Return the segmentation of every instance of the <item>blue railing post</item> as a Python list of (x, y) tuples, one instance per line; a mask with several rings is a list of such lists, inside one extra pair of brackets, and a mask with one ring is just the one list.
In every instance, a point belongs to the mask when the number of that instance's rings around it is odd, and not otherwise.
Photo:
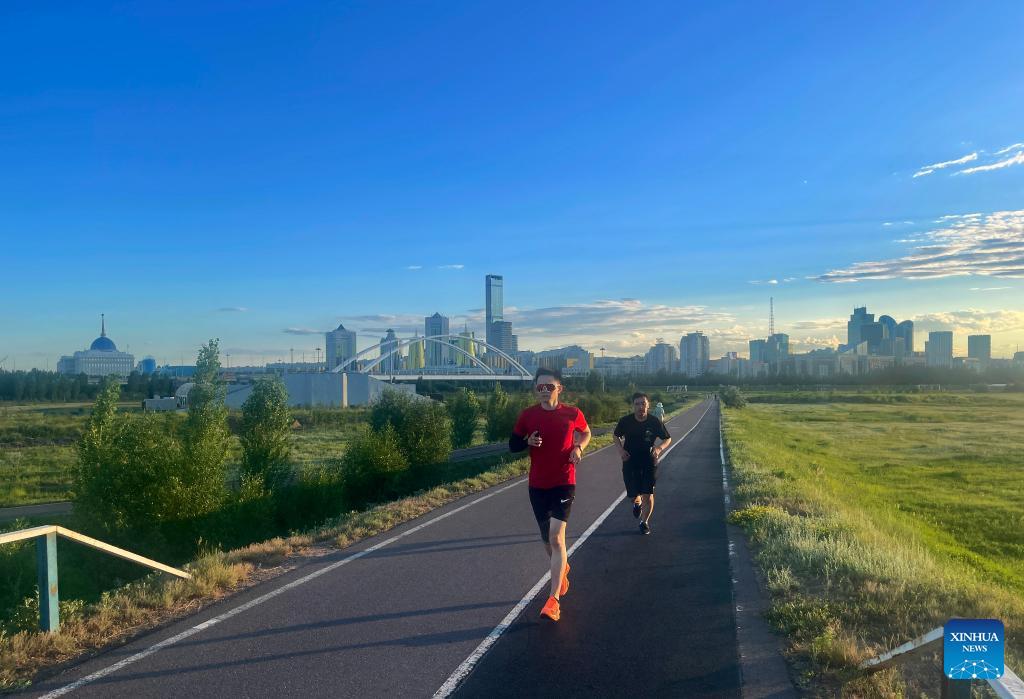
[(39, 598), (40, 629), (44, 631), (55, 632), (59, 629), (58, 567), (57, 559), (56, 532), (52, 532), (36, 538), (37, 556), (37, 567)]

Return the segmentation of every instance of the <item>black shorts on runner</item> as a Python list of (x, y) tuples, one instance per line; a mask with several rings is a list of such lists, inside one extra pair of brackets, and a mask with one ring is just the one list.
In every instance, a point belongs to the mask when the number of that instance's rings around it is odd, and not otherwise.
[(627, 497), (632, 500), (638, 495), (654, 493), (657, 474), (657, 465), (650, 463), (635, 465), (628, 461), (623, 463), (622, 471)]
[(575, 493), (575, 485), (566, 485), (548, 489), (544, 489), (529, 487), (529, 494), (530, 500), (541, 534), (541, 538), (545, 543), (549, 543), (549, 535), (550, 521), (552, 517), (564, 522), (568, 521)]

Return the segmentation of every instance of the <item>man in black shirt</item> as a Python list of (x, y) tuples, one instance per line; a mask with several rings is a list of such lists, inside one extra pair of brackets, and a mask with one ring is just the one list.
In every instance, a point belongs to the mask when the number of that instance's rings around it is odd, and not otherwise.
[(642, 534), (650, 534), (649, 520), (654, 507), (654, 493), (658, 462), (661, 454), (673, 440), (663, 422), (649, 413), (650, 400), (646, 394), (637, 392), (632, 397), (633, 413), (620, 419), (614, 431), (614, 441), (623, 463), (623, 478), (628, 498), (633, 501), (633, 515), (641, 520), (639, 527)]

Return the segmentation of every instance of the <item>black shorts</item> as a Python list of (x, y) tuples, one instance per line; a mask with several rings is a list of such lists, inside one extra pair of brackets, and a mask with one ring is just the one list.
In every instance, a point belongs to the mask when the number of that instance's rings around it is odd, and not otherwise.
[(630, 461), (625, 461), (622, 467), (623, 478), (628, 498), (633, 499), (638, 495), (654, 493), (657, 474), (657, 465), (651, 462), (635, 464)]
[(575, 494), (575, 485), (565, 485), (547, 489), (529, 487), (529, 494), (531, 505), (541, 533), (541, 537), (545, 542), (549, 542), (549, 533), (550, 521), (552, 517), (564, 522), (568, 521)]

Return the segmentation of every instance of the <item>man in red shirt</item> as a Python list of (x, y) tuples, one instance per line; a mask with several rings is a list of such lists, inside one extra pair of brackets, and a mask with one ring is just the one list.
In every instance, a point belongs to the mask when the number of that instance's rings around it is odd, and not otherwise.
[(559, 598), (568, 591), (568, 567), (565, 542), (565, 531), (575, 492), (575, 469), (591, 439), (591, 431), (582, 412), (578, 408), (559, 404), (559, 398), (564, 388), (560, 371), (542, 368), (536, 372), (534, 389), (538, 404), (525, 409), (519, 416), (509, 440), (510, 450), (514, 452), (530, 449), (529, 496), (550, 563), (551, 575), (551, 594), (540, 614), (558, 622), (560, 617)]

